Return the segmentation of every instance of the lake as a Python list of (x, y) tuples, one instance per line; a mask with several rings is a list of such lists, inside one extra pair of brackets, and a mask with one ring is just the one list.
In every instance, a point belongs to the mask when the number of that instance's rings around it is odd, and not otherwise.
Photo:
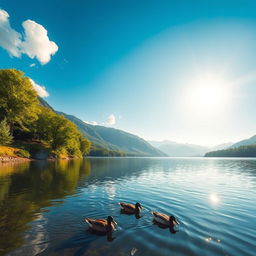
[[(175, 158), (88, 158), (82, 160), (40, 161), (28, 163), (12, 164), (1, 164), (0, 169), (0, 255), (79, 255), (94, 256), (101, 255), (170, 256), (205, 255), (209, 256), (218, 255), (256, 255), (256, 159)], [(101, 236), (91, 233), (84, 221), (85, 217), (105, 218), (111, 214), (118, 224), (118, 229), (114, 232), (111, 241), (105, 236)], [(153, 223), (151, 214), (152, 210), (174, 215), (179, 219), (180, 225), (176, 228), (177, 232), (173, 233), (168, 229), (162, 229)], [(136, 203), (140, 202), (144, 208), (140, 219), (136, 219), (134, 215), (128, 215), (120, 214), (119, 201)]]

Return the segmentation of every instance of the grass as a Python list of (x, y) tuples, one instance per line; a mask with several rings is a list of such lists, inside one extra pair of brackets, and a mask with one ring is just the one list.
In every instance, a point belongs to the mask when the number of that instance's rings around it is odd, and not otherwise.
[(0, 157), (13, 157), (32, 158), (36, 158), (37, 160), (38, 154), (38, 153), (42, 152), (49, 156), (50, 157), (62, 159), (70, 158), (71, 157), (76, 157), (70, 155), (64, 150), (53, 151), (47, 144), (40, 141), (30, 140), (22, 141), (15, 141), (12, 145), (8, 146), (0, 146)]
[(9, 157), (18, 157), (17, 152), (19, 152), (20, 149), (14, 147), (4, 146), (0, 146), (0, 156)]

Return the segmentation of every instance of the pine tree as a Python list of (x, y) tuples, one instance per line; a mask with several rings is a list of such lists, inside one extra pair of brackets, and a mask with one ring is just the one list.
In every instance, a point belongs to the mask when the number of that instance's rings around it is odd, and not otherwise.
[(10, 132), (10, 128), (6, 121), (6, 119), (5, 119), (0, 122), (0, 145), (7, 145), (11, 143), (12, 143), (13, 138)]

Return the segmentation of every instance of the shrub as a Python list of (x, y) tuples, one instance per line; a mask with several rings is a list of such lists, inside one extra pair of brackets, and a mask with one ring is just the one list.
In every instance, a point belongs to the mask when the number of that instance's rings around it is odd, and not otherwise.
[(29, 158), (30, 158), (30, 153), (28, 151), (21, 149), (20, 149), (14, 153), (16, 154), (16, 155), (20, 157)]

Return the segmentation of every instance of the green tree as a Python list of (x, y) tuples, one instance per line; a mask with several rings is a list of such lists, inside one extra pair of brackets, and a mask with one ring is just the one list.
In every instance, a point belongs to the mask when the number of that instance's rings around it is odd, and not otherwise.
[(6, 119), (7, 122), (10, 126), (12, 132), (15, 127), (26, 129), (25, 125), (37, 119), (38, 110), (39, 103), (36, 91), (34, 90), (29, 78), (24, 76), (24, 73), (18, 70), (12, 69), (2, 69), (0, 72), (0, 120)]
[(7, 145), (12, 143), (13, 138), (10, 132), (10, 128), (6, 121), (6, 119), (5, 119), (0, 122), (0, 145)]
[(91, 142), (87, 139), (82, 136), (80, 136), (80, 150), (83, 155), (87, 155), (90, 151), (91, 146)]
[(49, 145), (51, 140), (52, 126), (52, 120), (55, 114), (51, 109), (44, 107), (40, 107), (40, 112), (38, 115), (38, 119), (34, 122), (32, 124), (31, 128), (34, 138), (39, 139), (37, 140), (42, 140), (49, 143)]
[(32, 130), (35, 138), (42, 140), (49, 144), (53, 151), (57, 151), (63, 153), (68, 153), (68, 154), (80, 156), (89, 152), (90, 148), (90, 142), (83, 137), (77, 128), (77, 126), (62, 115), (58, 115), (51, 110), (45, 107), (41, 107), (41, 111), (39, 115), (38, 114), (38, 119), (34, 122)]

